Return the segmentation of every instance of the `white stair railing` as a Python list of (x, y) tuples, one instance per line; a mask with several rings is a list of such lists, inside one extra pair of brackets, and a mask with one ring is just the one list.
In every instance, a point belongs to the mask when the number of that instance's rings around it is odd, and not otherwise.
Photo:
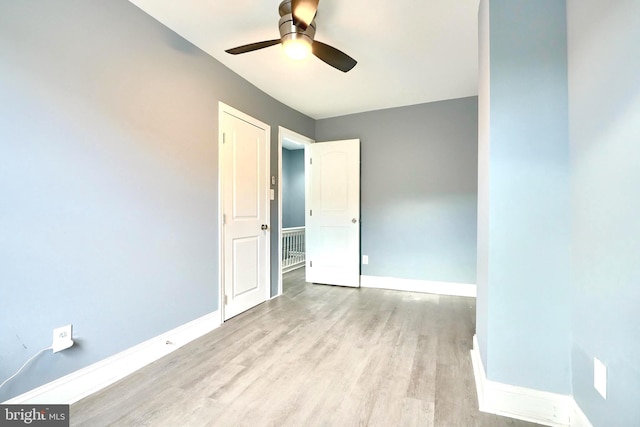
[(305, 262), (305, 227), (295, 227), (291, 228), (282, 228), (282, 272), (284, 273), (304, 266)]

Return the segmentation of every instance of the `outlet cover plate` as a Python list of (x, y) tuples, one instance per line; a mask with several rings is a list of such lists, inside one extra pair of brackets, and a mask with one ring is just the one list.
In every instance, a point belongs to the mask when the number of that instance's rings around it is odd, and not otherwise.
[(607, 369), (603, 362), (598, 359), (594, 357), (594, 387), (601, 395), (605, 400), (607, 397)]
[(53, 340), (52, 349), (54, 353), (64, 350), (71, 347), (74, 343), (72, 339), (72, 325), (71, 324), (58, 328), (53, 329)]

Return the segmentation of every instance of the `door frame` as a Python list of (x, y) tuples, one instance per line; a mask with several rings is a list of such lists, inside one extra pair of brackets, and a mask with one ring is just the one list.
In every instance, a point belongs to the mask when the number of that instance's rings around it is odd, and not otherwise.
[[(218, 277), (219, 289), (218, 300), (220, 319), (220, 324), (225, 323), (224, 284), (224, 254), (223, 193), (223, 158), (222, 151), (224, 134), (223, 129), (223, 117), (225, 113), (232, 115), (259, 128), (264, 129), (266, 134), (265, 143), (266, 156), (265, 159), (265, 192), (263, 196), (266, 202), (266, 224), (270, 224), (270, 209), (271, 205), (270, 192), (271, 173), (270, 166), (271, 153), (270, 146), (271, 126), (256, 119), (220, 101), (218, 101), (218, 201), (218, 267)], [(265, 260), (265, 301), (270, 300), (271, 284), (271, 268), (270, 231), (265, 234), (266, 241)]]
[[(277, 294), (272, 297), (273, 298), (280, 296), (283, 292), (282, 256), (282, 195), (282, 154), (283, 140), (287, 139), (306, 146), (315, 143), (315, 140), (281, 126), (279, 126), (278, 145), (278, 188), (277, 186), (278, 199), (278, 280)], [(306, 180), (306, 171), (305, 173), (305, 182)]]

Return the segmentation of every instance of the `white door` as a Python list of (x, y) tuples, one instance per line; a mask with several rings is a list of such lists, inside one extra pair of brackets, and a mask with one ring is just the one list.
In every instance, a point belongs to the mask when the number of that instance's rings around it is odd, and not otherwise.
[(221, 154), (221, 177), (223, 224), (223, 254), (223, 303), (224, 319), (226, 320), (263, 302), (268, 298), (269, 284), (269, 232), (267, 228), (269, 221), (269, 188), (268, 184), (269, 166), (269, 126), (264, 124), (229, 107), (224, 106), (221, 110), (222, 141)]
[(359, 262), (360, 246), (360, 140), (353, 140), (323, 142), (309, 145), (305, 151), (305, 160), (307, 169), (306, 198), (306, 281), (314, 283), (358, 287), (360, 283), (360, 266)]

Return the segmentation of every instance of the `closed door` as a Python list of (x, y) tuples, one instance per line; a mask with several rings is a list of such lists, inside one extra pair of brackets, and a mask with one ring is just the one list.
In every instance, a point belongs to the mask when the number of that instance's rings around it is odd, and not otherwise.
[(269, 285), (269, 240), (268, 183), (269, 167), (268, 163), (269, 135), (269, 127), (260, 122), (227, 106), (221, 113), (223, 136), (221, 152), (222, 182), (223, 238), (223, 279), (224, 287), (223, 300), (224, 320), (228, 319), (255, 306), (268, 298)]
[(305, 159), (307, 170), (306, 201), (306, 219), (307, 249), (306, 282), (355, 287), (360, 287), (360, 266), (359, 262), (360, 242), (360, 140), (350, 140), (323, 142), (309, 145), (305, 152)]

